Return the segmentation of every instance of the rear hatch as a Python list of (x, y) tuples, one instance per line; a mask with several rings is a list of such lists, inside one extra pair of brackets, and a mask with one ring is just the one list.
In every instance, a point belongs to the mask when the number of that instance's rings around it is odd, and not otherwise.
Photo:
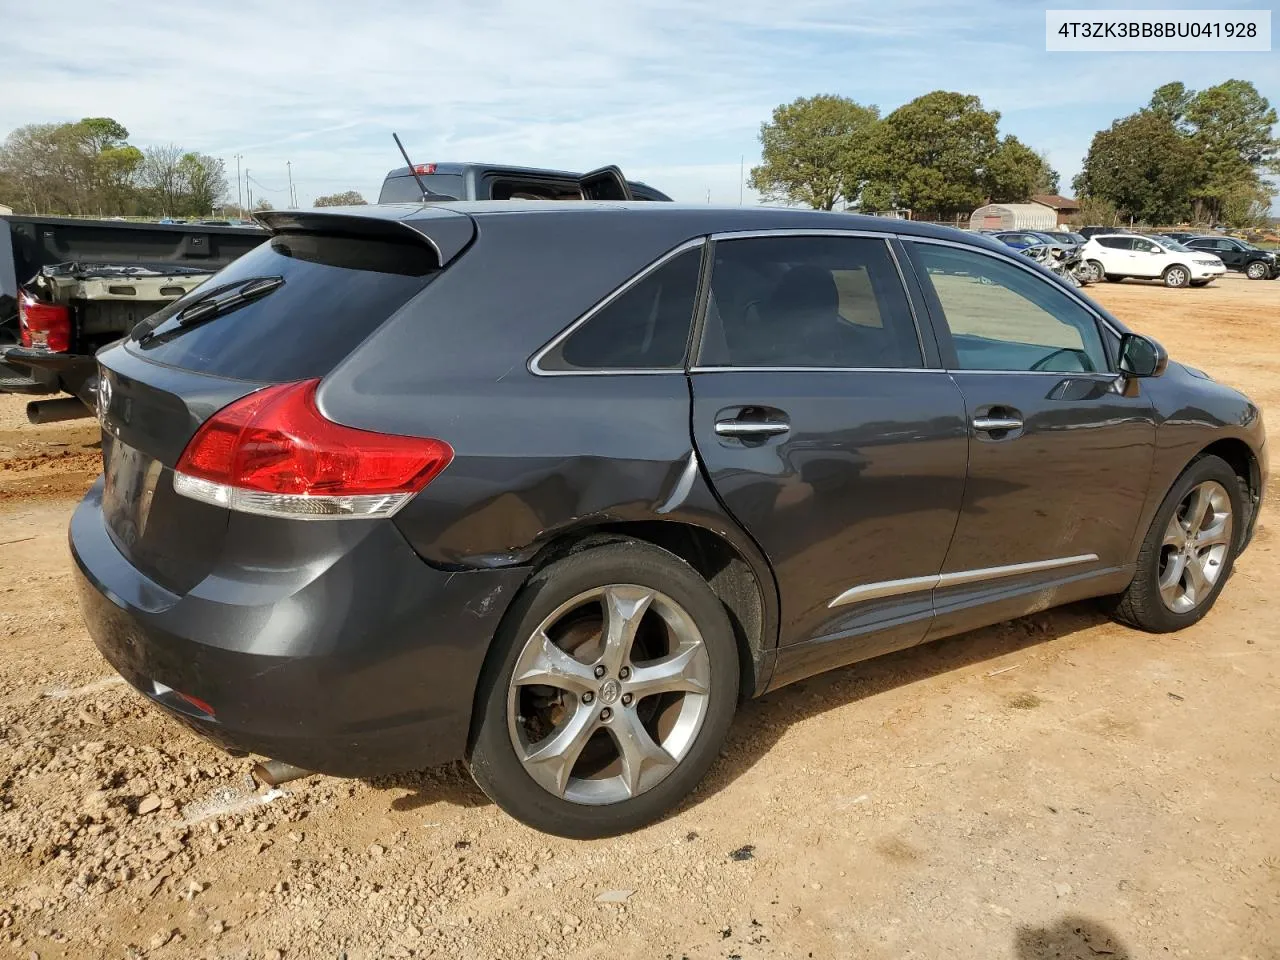
[[(139, 324), (126, 339), (100, 354), (98, 401), (105, 480), (103, 510), (105, 524), (118, 549), (142, 573), (167, 590), (183, 595), (208, 575), (221, 556), (233, 513), (229, 509), (175, 493), (174, 468), (201, 424), (227, 405), (267, 386), (324, 377), (382, 324), (428, 286), (473, 239), (475, 223), (462, 213), (438, 210), (409, 224), (396, 218), (405, 211), (377, 210), (359, 213), (280, 213), (264, 219), (273, 237), (214, 276), (209, 281)], [(283, 533), (290, 521), (273, 519)]]

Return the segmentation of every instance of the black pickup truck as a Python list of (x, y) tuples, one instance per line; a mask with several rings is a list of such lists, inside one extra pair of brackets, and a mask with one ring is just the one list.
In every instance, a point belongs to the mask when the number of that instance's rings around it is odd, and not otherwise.
[[(71, 397), (36, 400), (27, 406), (32, 423), (91, 416), (96, 399), (96, 350), (126, 334), (137, 322), (201, 284), (213, 274), (266, 239), (266, 233), (255, 225), (164, 224), (5, 215), (0, 216), (0, 392), (47, 396), (66, 393)], [(378, 203), (447, 202), (457, 200), (635, 200), (670, 201), (670, 197), (645, 184), (627, 180), (615, 165), (584, 173), (477, 163), (431, 163), (393, 169), (385, 177)]]
[(27, 412), (34, 423), (89, 415), (94, 402), (95, 350), (127, 333), (137, 322), (199, 285), (223, 267), (263, 242), (268, 234), (257, 226), (177, 225), (8, 215), (0, 216), (0, 391), (41, 396), (69, 393), (74, 398), (31, 403)]
[(627, 180), (618, 166), (607, 166), (585, 173), (466, 162), (433, 162), (395, 169), (386, 174), (378, 200), (380, 204), (407, 202), (461, 200), (624, 200), (671, 201), (670, 197), (644, 183)]

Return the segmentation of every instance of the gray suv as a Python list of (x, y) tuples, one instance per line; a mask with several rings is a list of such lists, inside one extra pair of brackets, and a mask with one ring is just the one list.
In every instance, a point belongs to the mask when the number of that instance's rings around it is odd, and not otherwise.
[(464, 758), (479, 785), (506, 811), (539, 829), (582, 838), (619, 834), (661, 817), (691, 791), (716, 759), (739, 702), (828, 669), (1083, 598), (1100, 597), (1120, 620), (1149, 631), (1179, 630), (1209, 612), (1255, 528), (1267, 471), (1260, 409), (1234, 389), (1167, 359), (1162, 349), (1030, 260), (995, 241), (925, 224), (807, 211), (633, 203), (514, 204), (494, 201), (264, 213), (271, 238), (98, 356), (104, 471), (70, 521), (83, 614), (100, 652), (134, 687), (191, 728), (221, 744), (327, 774), (364, 777)]

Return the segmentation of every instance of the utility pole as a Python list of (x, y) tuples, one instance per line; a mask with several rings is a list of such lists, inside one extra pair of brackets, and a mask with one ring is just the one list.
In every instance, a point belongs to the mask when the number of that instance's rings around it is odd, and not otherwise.
[(249, 180), (249, 170), (246, 166), (244, 173), (245, 177), (245, 184), (246, 200), (248, 205), (247, 210), (251, 211), (253, 202), (252, 199), (252, 189)]
[(288, 176), (290, 199), (291, 207), (296, 208), (297, 206), (296, 196), (292, 179), (291, 165), (291, 161), (287, 161), (286, 164)]
[(711, 191), (709, 187), (707, 190), (707, 198), (706, 202), (709, 206), (711, 202)]
[(242, 154), (236, 154), (235, 157), (237, 168), (237, 203), (240, 209), (240, 215), (243, 216), (244, 210), (244, 202), (241, 179), (241, 164)]
[(744, 189), (745, 155), (740, 155), (740, 193), (739, 204), (743, 206), (744, 200)]

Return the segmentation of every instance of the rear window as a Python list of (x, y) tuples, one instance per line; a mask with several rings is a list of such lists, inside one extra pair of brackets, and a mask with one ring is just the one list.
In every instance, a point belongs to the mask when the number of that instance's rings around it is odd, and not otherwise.
[[(389, 177), (384, 181), (378, 203), (421, 202), (423, 198), (422, 191), (412, 174), (403, 176)], [(430, 193), (458, 200), (463, 199), (465, 191), (463, 177), (459, 174), (428, 174), (420, 176), (424, 185)]]
[[(277, 236), (237, 260), (196, 289), (144, 321), (133, 332), (128, 348), (155, 362), (218, 376), (257, 381), (282, 382), (324, 376), (438, 274), (432, 253), (420, 245), (377, 239), (303, 234)], [(217, 316), (183, 327), (171, 321), (176, 315), (206, 297), (258, 278), (281, 278), (285, 282), (267, 294)], [(154, 336), (139, 339), (151, 330)]]

